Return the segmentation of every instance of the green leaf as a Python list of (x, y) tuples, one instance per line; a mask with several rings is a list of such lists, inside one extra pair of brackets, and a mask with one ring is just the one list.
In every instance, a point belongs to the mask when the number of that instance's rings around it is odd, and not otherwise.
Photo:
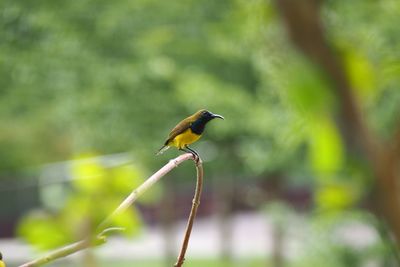
[(328, 184), (320, 187), (317, 190), (315, 194), (315, 201), (318, 208), (322, 210), (339, 210), (350, 207), (352, 205), (353, 205), (356, 199), (356, 194), (352, 191), (350, 187), (344, 184), (337, 183)]
[(362, 100), (367, 100), (371, 101), (377, 92), (376, 79), (375, 71), (371, 62), (364, 56), (356, 51), (351, 49), (347, 49), (344, 57), (345, 65), (350, 82), (352, 87)]
[(17, 229), (18, 235), (21, 236), (31, 244), (42, 250), (50, 249), (64, 244), (69, 241), (68, 234), (62, 228), (58, 223), (57, 219), (49, 215), (42, 212), (33, 212), (28, 216), (23, 218), (20, 222)]
[(344, 158), (344, 150), (341, 138), (337, 128), (336, 127), (329, 117), (318, 117), (311, 121), (311, 125), (309, 129), (309, 157), (312, 168), (318, 175), (322, 175), (328, 173), (332, 173), (337, 171), (343, 166)]
[(106, 176), (107, 174), (104, 168), (100, 163), (95, 160), (95, 155), (89, 155), (84, 155), (77, 157), (76, 161), (73, 163), (71, 172), (74, 178), (73, 180), (74, 184), (78, 189), (88, 193), (98, 192), (102, 188), (104, 187), (106, 180)]

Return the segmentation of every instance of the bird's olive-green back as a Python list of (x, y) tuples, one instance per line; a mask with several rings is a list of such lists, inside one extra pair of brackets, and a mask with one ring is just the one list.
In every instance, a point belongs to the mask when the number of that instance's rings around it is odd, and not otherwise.
[(206, 109), (203, 109), (198, 111), (192, 115), (186, 118), (181, 121), (173, 128), (169, 134), (168, 138), (165, 142), (165, 145), (167, 145), (169, 141), (173, 140), (174, 138), (185, 131), (190, 127), (192, 123), (198, 119), (205, 110)]

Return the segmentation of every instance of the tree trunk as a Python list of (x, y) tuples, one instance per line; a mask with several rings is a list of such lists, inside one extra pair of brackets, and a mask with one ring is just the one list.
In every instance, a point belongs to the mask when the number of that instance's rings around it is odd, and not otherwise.
[(400, 130), (394, 137), (391, 143), (393, 147), (390, 147), (382, 142), (375, 136), (371, 132), (366, 126), (355, 98), (347, 76), (339, 59), (326, 40), (320, 18), (319, 5), (321, 1), (315, 0), (276, 0), (278, 8), (286, 25), (290, 38), (300, 51), (322, 70), (331, 81), (331, 89), (337, 97), (340, 107), (338, 118), (338, 126), (340, 129), (347, 148), (348, 153), (355, 154), (359, 157), (363, 158), (368, 162), (372, 169), (375, 176), (378, 189), (375, 198), (377, 202), (376, 214), (382, 217), (390, 227), (399, 245), (400, 241), (400, 200), (398, 190), (398, 183), (400, 176), (398, 167), (399, 163), (398, 153), (400, 149)]

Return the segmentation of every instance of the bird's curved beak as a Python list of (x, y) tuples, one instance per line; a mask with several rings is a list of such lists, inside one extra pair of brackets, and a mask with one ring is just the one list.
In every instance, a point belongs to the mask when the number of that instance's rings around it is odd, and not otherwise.
[(212, 114), (212, 118), (214, 119), (215, 118), (219, 118), (224, 120), (224, 117), (220, 115), (216, 114)]

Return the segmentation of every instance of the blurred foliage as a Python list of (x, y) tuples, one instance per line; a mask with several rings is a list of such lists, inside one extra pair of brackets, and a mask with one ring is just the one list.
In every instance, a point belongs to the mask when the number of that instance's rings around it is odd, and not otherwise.
[[(143, 182), (144, 173), (138, 167), (132, 164), (119, 165), (112, 167), (105, 167), (92, 155), (83, 155), (76, 158), (71, 167), (72, 178), (72, 187), (67, 195), (60, 208), (54, 210), (50, 207), (45, 211), (34, 211), (21, 220), (18, 231), (20, 236), (24, 238), (30, 243), (41, 249), (47, 249), (52, 248), (84, 238), (88, 235), (97, 234), (97, 226), (118, 206), (121, 201), (121, 196), (127, 195), (135, 188)], [(139, 231), (142, 222), (136, 209), (132, 208), (114, 218), (110, 223), (112, 226), (116, 226), (124, 228), (124, 234), (130, 235)], [(52, 199), (48, 199), (45, 203), (57, 202), (57, 198), (61, 197), (53, 194)]]
[[(4, 175), (49, 162), (67, 160), (79, 154), (95, 151), (102, 155), (132, 150), (138, 163), (151, 171), (177, 153), (169, 151), (161, 157), (153, 157), (169, 131), (180, 119), (203, 107), (226, 117), (224, 122), (210, 123), (204, 138), (194, 146), (207, 162), (207, 176), (219, 179), (247, 179), (253, 177), (267, 177), (269, 173), (283, 173), (289, 183), (305, 185), (315, 189), (316, 209), (340, 211), (358, 204), (369, 189), (370, 179), (367, 167), (347, 154), (335, 123), (336, 100), (329, 90), (330, 84), (319, 71), (294, 50), (288, 39), (272, 1), (238, 0), (167, 2), (148, 0), (108, 2), (103, 0), (63, 1), (2, 0), (0, 4), (0, 147), (0, 178)], [(399, 0), (374, 1), (370, 0), (338, 1), (326, 0), (321, 7), (327, 37), (341, 55), (365, 117), (372, 129), (384, 138), (390, 138), (397, 124), (400, 107), (400, 37), (398, 30)], [(103, 218), (109, 208), (116, 205), (121, 196), (136, 185), (137, 170), (124, 166), (109, 171), (96, 163), (74, 167), (74, 177), (91, 176), (91, 179), (74, 179), (74, 192), (68, 199), (60, 214), (51, 215), (39, 213), (23, 222), (20, 233), (36, 243), (44, 230), (58, 232), (42, 246), (48, 247), (65, 240), (86, 215), (91, 227)], [(184, 167), (176, 171), (177, 177), (186, 178), (192, 170)], [(31, 226), (43, 221), (43, 228)], [(66, 225), (66, 216), (74, 222)], [(135, 177), (128, 181), (124, 177)]]
[[(281, 227), (286, 230), (282, 233), (282, 247), (291, 247), (291, 252), (295, 251), (296, 257), (285, 257), (285, 266), (301, 267), (312, 266), (353, 267), (374, 265), (375, 266), (397, 266), (397, 262), (394, 259), (392, 249), (383, 236), (388, 233), (381, 233), (387, 230), (383, 224), (368, 212), (360, 209), (341, 208), (340, 212), (316, 212), (307, 217), (297, 212), (289, 206), (281, 203), (272, 203), (265, 206), (265, 212), (272, 221), (275, 228), (278, 227), (275, 231)], [(302, 228), (301, 232), (292, 228)], [(376, 228), (370, 227), (371, 225), (376, 226)]]
[[(7, 171), (46, 162), (67, 159), (78, 153), (95, 150), (103, 154), (132, 150), (149, 166), (157, 167), (159, 158), (154, 159), (153, 155), (172, 126), (183, 117), (204, 106), (227, 117), (226, 122), (210, 125), (207, 133), (209, 142), (197, 144), (206, 159), (210, 156), (216, 168), (225, 173), (252, 176), (277, 170), (299, 170), (306, 162), (303, 156), (305, 143), (310, 145), (310, 163), (314, 169), (326, 168), (337, 169), (346, 161), (331, 115), (335, 102), (328, 89), (329, 85), (316, 69), (295, 53), (288, 43), (273, 5), (259, 0), (247, 1), (233, 0), (197, 2), (189, 1), (185, 5), (144, 1), (110, 3), (103, 1), (84, 1), (78, 4), (65, 1), (55, 4), (50, 1), (6, 1), (1, 2), (0, 26), (2, 30), (0, 70), (2, 89), (0, 120), (4, 128), (0, 134), (1, 153), (0, 170)], [(381, 3), (358, 1), (353, 5), (328, 1), (323, 10), (329, 36), (341, 51), (353, 84), (358, 89), (371, 124), (384, 135), (390, 135), (399, 96), (396, 86), (399, 75), (397, 46), (398, 38), (392, 34), (397, 3), (388, 0)], [(369, 31), (365, 33), (365, 25), (370, 25)]]
[[(266, 262), (262, 259), (235, 259), (235, 262), (228, 261), (219, 259), (189, 259), (189, 258), (185, 261), (188, 266), (195, 267), (204, 267), (202, 266), (214, 267), (264, 267)], [(119, 259), (121, 260), (105, 261), (100, 262), (98, 266), (102, 267), (106, 267), (111, 265), (118, 267), (128, 267), (133, 265), (137, 266), (146, 267), (156, 267), (165, 266), (165, 262), (160, 260), (154, 259), (148, 260), (126, 261), (128, 260)], [(63, 264), (59, 264), (58, 266), (63, 267), (69, 267), (76, 266), (75, 262), (69, 263), (67, 262)]]

